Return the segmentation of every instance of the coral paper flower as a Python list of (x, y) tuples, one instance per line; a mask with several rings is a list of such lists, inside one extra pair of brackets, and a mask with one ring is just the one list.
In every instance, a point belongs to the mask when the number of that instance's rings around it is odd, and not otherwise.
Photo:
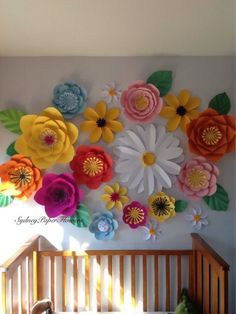
[(203, 211), (199, 208), (195, 209), (192, 209), (192, 214), (185, 215), (185, 219), (192, 222), (192, 227), (197, 230), (200, 230), (203, 224), (204, 225), (208, 225), (207, 216), (208, 215), (201, 212)]
[(54, 93), (54, 97), (52, 101), (56, 108), (61, 112), (65, 119), (69, 119), (80, 113), (84, 111), (84, 109), (86, 106), (87, 94), (86, 90), (82, 87), (77, 85), (74, 81), (68, 81), (63, 84), (62, 84), (55, 86), (53, 93)]
[(163, 108), (160, 114), (161, 117), (169, 119), (167, 125), (168, 131), (174, 131), (180, 126), (183, 131), (186, 132), (186, 126), (191, 120), (196, 118), (199, 116), (199, 112), (196, 109), (201, 105), (201, 100), (197, 97), (191, 97), (190, 92), (186, 90), (182, 90), (177, 97), (173, 94), (168, 94), (165, 98), (166, 105)]
[(120, 185), (117, 181), (115, 184), (111, 186), (107, 185), (104, 187), (104, 191), (106, 194), (101, 195), (101, 201), (102, 199), (105, 203), (106, 201), (106, 207), (109, 211), (110, 210), (115, 207), (116, 208), (120, 210), (124, 209), (123, 208), (123, 205), (127, 203), (129, 200), (128, 196), (127, 198), (127, 193), (128, 189), (125, 187), (120, 186)]
[(125, 206), (123, 210), (123, 219), (124, 223), (128, 224), (131, 228), (135, 229), (140, 226), (144, 226), (146, 224), (147, 214), (147, 208), (146, 208), (138, 202), (137, 201), (133, 201), (133, 202)]
[(96, 189), (104, 182), (109, 182), (112, 178), (112, 160), (111, 156), (104, 151), (104, 149), (98, 146), (86, 146), (82, 145), (77, 148), (76, 154), (70, 164), (71, 169), (73, 170), (73, 174), (78, 184), (85, 184), (88, 188), (92, 189)]
[(153, 121), (160, 112), (162, 108), (163, 104), (163, 100), (160, 96), (159, 90), (152, 84), (148, 84), (143, 81), (136, 81), (127, 87), (129, 88), (123, 92), (121, 96), (121, 103), (124, 108), (124, 112), (127, 117), (131, 120), (141, 122), (149, 122)]
[(210, 108), (200, 114), (199, 118), (194, 120), (189, 124), (187, 128), (187, 132), (189, 147), (190, 151), (198, 155), (204, 156), (206, 158), (212, 161), (217, 161), (221, 158), (227, 153), (232, 152), (236, 150), (236, 117), (227, 115), (220, 115), (214, 110)]
[(73, 124), (65, 121), (60, 112), (55, 107), (48, 107), (42, 111), (40, 115), (24, 115), (20, 121), (20, 127), (23, 134), (16, 140), (15, 147), (16, 151), (31, 158), (34, 165), (41, 169), (46, 169), (52, 166), (56, 163), (67, 163), (71, 161), (74, 155), (74, 149), (73, 145), (76, 141), (78, 137), (78, 128)]
[(54, 174), (47, 174), (43, 177), (43, 181), (42, 188), (38, 190), (34, 197), (35, 201), (41, 205), (45, 206), (45, 211), (49, 218), (56, 217), (62, 215), (69, 216), (73, 215), (77, 208), (78, 203), (81, 201), (82, 195), (82, 191), (78, 187), (74, 179), (70, 174), (65, 173), (60, 175)]
[(183, 150), (179, 146), (179, 140), (171, 134), (166, 132), (165, 126), (156, 127), (153, 123), (144, 127), (137, 125), (135, 130), (126, 130), (118, 139), (114, 151), (118, 158), (117, 164), (115, 170), (120, 176), (120, 181), (125, 182), (130, 189), (136, 188), (138, 193), (146, 192), (150, 195), (155, 191), (161, 191), (163, 187), (166, 188), (171, 188), (173, 179), (179, 174), (180, 166), (177, 164), (183, 161)]
[(155, 194), (148, 197), (148, 201), (149, 211), (148, 213), (150, 217), (155, 218), (157, 221), (162, 222), (174, 216), (175, 216), (175, 198), (169, 196), (163, 192), (159, 192)]
[(182, 191), (188, 196), (193, 199), (198, 200), (205, 196), (211, 196), (216, 192), (217, 188), (217, 179), (219, 175), (219, 169), (215, 165), (210, 162), (208, 162), (206, 158), (202, 157), (197, 157), (185, 163), (182, 168), (178, 177), (178, 183)]
[(114, 82), (113, 82), (109, 84), (105, 84), (102, 93), (102, 98), (109, 104), (114, 104), (118, 103), (119, 100), (121, 95), (121, 90), (119, 86)]
[(144, 231), (145, 235), (145, 239), (146, 241), (151, 239), (152, 240), (157, 240), (157, 238), (161, 235), (160, 224), (159, 224), (156, 222), (150, 222), (148, 223), (147, 224), (147, 225), (142, 227), (142, 228)]
[(120, 109), (116, 107), (107, 109), (107, 104), (103, 101), (101, 101), (96, 104), (95, 109), (88, 107), (84, 112), (84, 116), (86, 120), (80, 124), (80, 130), (84, 132), (90, 132), (90, 142), (95, 143), (99, 141), (101, 137), (107, 143), (112, 143), (114, 140), (114, 136), (113, 132), (120, 132), (123, 130), (123, 126), (121, 122), (117, 121), (120, 115)]
[(118, 229), (118, 224), (117, 220), (115, 220), (112, 213), (110, 212), (105, 212), (103, 213), (98, 213), (94, 214), (92, 223), (91, 223), (89, 227), (89, 231), (94, 234), (96, 239), (99, 240), (110, 240), (114, 238), (116, 230)]
[[(8, 190), (9, 188), (9, 193), (17, 198), (22, 200), (27, 199), (36, 191), (41, 187), (42, 182), (42, 178), (41, 171), (36, 167), (34, 165), (30, 159), (20, 154), (16, 154), (11, 157), (10, 161), (0, 165), (0, 172), (1, 184), (5, 183), (10, 184)], [(7, 191), (4, 192), (7, 193)]]

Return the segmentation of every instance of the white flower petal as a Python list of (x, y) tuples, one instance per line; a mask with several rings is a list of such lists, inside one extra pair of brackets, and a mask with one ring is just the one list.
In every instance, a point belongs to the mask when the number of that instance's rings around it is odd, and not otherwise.
[(142, 179), (138, 187), (137, 192), (139, 194), (144, 192), (144, 186), (143, 181)]
[(204, 225), (208, 225), (208, 221), (205, 219), (201, 219), (201, 223)]
[(174, 146), (172, 145), (177, 146), (178, 146), (180, 141), (178, 141), (180, 140), (176, 138), (172, 135), (170, 133), (160, 145), (159, 148), (162, 149), (172, 147)]
[(156, 135), (156, 129), (154, 125), (152, 124), (150, 125), (149, 126), (149, 147), (150, 151), (154, 151), (153, 152), (155, 151)]
[(127, 173), (127, 170), (128, 168), (129, 170), (128, 172), (131, 173), (139, 166), (139, 163), (135, 162), (135, 160), (131, 159), (125, 159), (127, 160), (121, 161), (116, 165), (115, 170), (118, 173)]
[(160, 150), (159, 155), (161, 159), (169, 160), (172, 159), (179, 157), (183, 152), (183, 149), (179, 147), (173, 147), (169, 148)]
[(132, 148), (124, 146), (117, 146), (116, 149), (125, 154), (128, 155), (140, 157), (140, 152), (137, 151)]
[[(141, 140), (133, 131), (127, 130), (126, 133), (130, 138), (136, 146), (137, 147), (139, 152), (143, 152), (147, 150), (145, 147), (145, 146)], [(148, 140), (147, 138), (146, 141)]]
[(153, 173), (151, 168), (147, 167), (144, 171), (144, 186), (147, 187), (147, 191), (150, 196), (154, 191), (155, 185)]
[(140, 183), (143, 179), (144, 172), (144, 168), (142, 168), (144, 167), (140, 168), (138, 172), (136, 174), (135, 178), (134, 178), (132, 183), (130, 184), (129, 188), (132, 189), (139, 185)]
[(155, 169), (155, 174), (157, 175), (157, 179), (161, 180), (160, 181), (160, 183), (163, 187), (170, 188), (172, 184), (170, 179), (168, 175), (166, 173), (161, 167), (156, 164), (152, 167)]
[(166, 134), (166, 130), (164, 126), (160, 126), (157, 128), (157, 132), (155, 133), (157, 133), (156, 148), (162, 143), (163, 139), (164, 138)]
[(198, 221), (195, 226), (196, 231), (197, 230), (200, 230), (202, 226), (201, 222), (199, 221)]
[(158, 158), (157, 164), (163, 168), (167, 173), (175, 175), (178, 175), (180, 171), (181, 167), (175, 163), (171, 161), (160, 159)]

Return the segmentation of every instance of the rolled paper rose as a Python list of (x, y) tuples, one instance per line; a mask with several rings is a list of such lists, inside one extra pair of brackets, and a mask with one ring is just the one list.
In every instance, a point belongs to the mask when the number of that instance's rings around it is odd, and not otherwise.
[(37, 191), (34, 198), (36, 202), (45, 207), (45, 211), (49, 218), (56, 217), (62, 215), (69, 216), (73, 215), (77, 208), (78, 203), (81, 201), (82, 195), (82, 191), (78, 187), (76, 183), (74, 178), (69, 174), (65, 173), (60, 175), (54, 174), (47, 174), (43, 177), (43, 181), (42, 188)]
[(198, 200), (205, 196), (211, 196), (216, 192), (217, 188), (217, 179), (219, 175), (219, 170), (213, 163), (209, 162), (206, 158), (202, 157), (197, 157), (185, 163), (182, 168), (178, 177), (178, 183), (180, 188), (186, 195), (192, 199)]
[(104, 182), (109, 182), (112, 178), (112, 159), (110, 155), (106, 153), (102, 147), (96, 146), (88, 146), (82, 145), (77, 148), (76, 154), (70, 164), (70, 166), (73, 171), (73, 175), (76, 180), (77, 184), (85, 184), (88, 188), (92, 189), (96, 189)]
[(163, 101), (161, 97), (160, 98), (160, 93), (158, 89), (154, 85), (145, 83), (144, 81), (136, 81), (129, 85), (127, 90), (124, 91), (121, 96), (121, 104), (124, 108), (124, 112), (127, 117), (131, 120), (141, 122), (149, 122), (153, 121), (160, 112), (163, 106)]
[(187, 132), (189, 147), (190, 151), (196, 154), (204, 157), (212, 161), (217, 161), (221, 158), (227, 153), (232, 152), (236, 150), (236, 119), (234, 116), (224, 115), (219, 114), (213, 109), (209, 108), (200, 114), (198, 118), (191, 121), (187, 126)]

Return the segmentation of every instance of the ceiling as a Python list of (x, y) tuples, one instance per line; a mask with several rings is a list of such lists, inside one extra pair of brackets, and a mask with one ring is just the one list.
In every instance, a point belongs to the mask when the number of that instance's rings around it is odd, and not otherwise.
[(229, 0), (33, 0), (0, 0), (0, 56), (109, 56), (176, 55), (208, 55), (212, 56), (235, 55), (235, 0)]

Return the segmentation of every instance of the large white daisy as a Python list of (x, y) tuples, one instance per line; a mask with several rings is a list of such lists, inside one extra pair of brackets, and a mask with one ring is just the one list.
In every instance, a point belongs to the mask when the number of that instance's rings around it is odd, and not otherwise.
[(160, 126), (156, 127), (153, 123), (146, 126), (137, 125), (135, 130), (126, 130), (117, 140), (114, 152), (118, 158), (115, 170), (120, 175), (120, 181), (127, 183), (130, 189), (136, 189), (138, 194), (144, 192), (150, 195), (155, 191), (156, 192), (162, 191), (162, 188), (171, 188), (173, 179), (180, 171), (180, 166), (177, 164), (183, 161), (183, 149), (179, 145), (180, 141), (170, 133), (167, 132), (165, 126)]

